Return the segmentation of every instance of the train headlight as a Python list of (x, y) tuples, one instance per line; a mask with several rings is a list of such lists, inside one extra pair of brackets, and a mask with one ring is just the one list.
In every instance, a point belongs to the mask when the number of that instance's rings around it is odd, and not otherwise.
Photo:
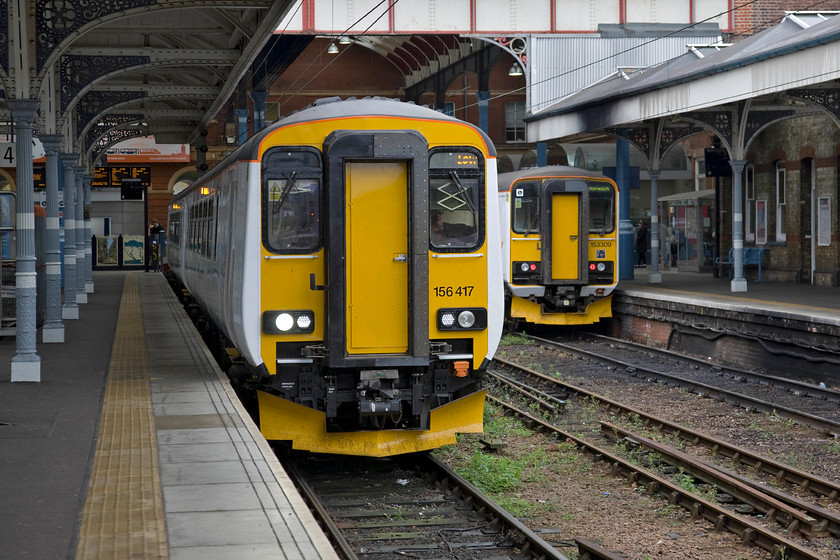
[(487, 311), (483, 308), (450, 308), (438, 310), (437, 317), (437, 322), (438, 330), (444, 331), (467, 330), (483, 330), (487, 328)]
[(475, 323), (475, 316), (473, 312), (468, 310), (465, 310), (458, 314), (458, 323), (461, 328), (468, 329), (472, 327)]
[(294, 318), (288, 313), (281, 313), (276, 316), (275, 321), (275, 325), (278, 330), (282, 332), (287, 332), (293, 328), (295, 324)]
[(520, 264), (520, 270), (523, 272), (529, 272), (530, 268), (529, 263), (526, 263), (524, 262)]
[(605, 263), (601, 262), (598, 262), (596, 267), (599, 272), (603, 272), (606, 270), (606, 266)]
[(277, 311), (267, 311), (263, 313), (262, 322), (263, 332), (269, 334), (291, 334), (310, 333), (314, 331), (314, 312), (310, 310), (279, 310)]

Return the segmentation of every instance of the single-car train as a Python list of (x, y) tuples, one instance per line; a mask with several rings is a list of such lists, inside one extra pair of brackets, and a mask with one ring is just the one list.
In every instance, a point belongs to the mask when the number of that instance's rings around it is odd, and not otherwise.
[(238, 385), (256, 393), (259, 426), (266, 439), (290, 442), (292, 448), (327, 453), (380, 456), (427, 450), (454, 442), (456, 432), (482, 432), (484, 396), (482, 373), (494, 353), (501, 335), (504, 314), (495, 147), (479, 128), (427, 108), (394, 100), (369, 99), (325, 100), (281, 119), (249, 139), (170, 202), (168, 221), (168, 266), (229, 347), (235, 348), (245, 363), (230, 368)]

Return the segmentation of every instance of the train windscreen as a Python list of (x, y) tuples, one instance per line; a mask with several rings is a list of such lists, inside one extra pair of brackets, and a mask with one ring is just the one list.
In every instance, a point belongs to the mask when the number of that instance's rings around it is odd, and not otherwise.
[(481, 238), (481, 208), (483, 200), (480, 193), (483, 180), (483, 173), (478, 156), (472, 152), (460, 151), (438, 151), (431, 154), (429, 166), (430, 240), (432, 247), (438, 250), (471, 250), (477, 248)]

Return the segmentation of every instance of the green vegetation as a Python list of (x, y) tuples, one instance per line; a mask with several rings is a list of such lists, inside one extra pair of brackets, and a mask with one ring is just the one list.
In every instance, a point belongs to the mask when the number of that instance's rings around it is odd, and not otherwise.
[(499, 343), (499, 346), (524, 345), (534, 345), (535, 342), (522, 333), (510, 333), (503, 335)]

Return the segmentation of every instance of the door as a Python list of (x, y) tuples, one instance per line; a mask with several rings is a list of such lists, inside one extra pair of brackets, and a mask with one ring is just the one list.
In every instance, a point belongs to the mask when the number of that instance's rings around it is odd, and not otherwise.
[(346, 350), (349, 355), (368, 354), (406, 354), (409, 348), (409, 288), (408, 187), (407, 166), (406, 162), (347, 162), (345, 166), (346, 194), (345, 221), (346, 235)]
[(580, 204), (580, 196), (576, 193), (554, 192), (551, 199), (551, 279), (559, 281), (566, 280), (577, 280), (579, 277), (580, 261), (579, 257), (580, 251), (579, 226), (580, 222), (579, 212)]

